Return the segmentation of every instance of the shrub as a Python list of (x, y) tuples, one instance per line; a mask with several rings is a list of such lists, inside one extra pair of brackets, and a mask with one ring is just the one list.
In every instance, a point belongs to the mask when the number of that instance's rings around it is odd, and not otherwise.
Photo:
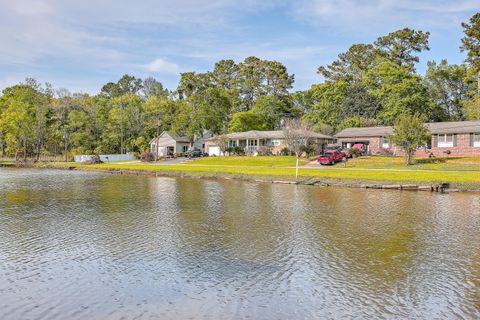
[(226, 152), (231, 155), (236, 155), (240, 156), (241, 155), (245, 155), (245, 153), (244, 149), (238, 146), (234, 146), (236, 147), (230, 147), (226, 149)]
[(280, 153), (282, 156), (286, 156), (291, 155), (292, 152), (291, 152), (289, 148), (285, 147), (282, 149), (281, 149)]
[(93, 155), (90, 160), (83, 162), (86, 164), (99, 164), (103, 163), (103, 160), (102, 162), (99, 155)]
[(258, 153), (259, 156), (269, 156), (273, 155), (272, 150), (272, 148), (270, 147), (262, 146), (264, 147), (260, 147), (257, 153)]
[(348, 149), (348, 154), (353, 157), (361, 156), (362, 152), (360, 149), (356, 148), (352, 148)]
[(316, 150), (315, 145), (311, 144), (310, 144), (306, 146), (301, 146), (300, 149), (301, 152), (306, 154), (307, 158), (308, 157), (313, 154)]
[(155, 161), (155, 155), (153, 153), (149, 152), (143, 152), (140, 157), (140, 161), (145, 162), (151, 162)]

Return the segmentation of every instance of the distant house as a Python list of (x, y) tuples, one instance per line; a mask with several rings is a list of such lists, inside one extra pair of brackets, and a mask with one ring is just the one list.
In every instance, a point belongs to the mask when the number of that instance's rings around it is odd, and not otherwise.
[[(480, 156), (480, 121), (458, 121), (456, 122), (448, 122), (426, 123), (426, 126), (432, 134), (431, 140), (426, 144), (424, 148), (418, 150), (416, 155), (426, 156), (431, 153), (436, 156), (441, 156), (448, 152), (452, 155), (457, 156)], [(335, 135), (337, 143), (341, 144), (343, 148), (350, 148), (356, 143), (361, 143), (366, 145), (368, 154), (378, 154), (391, 153), (395, 155), (403, 155), (403, 151), (389, 141), (389, 136), (393, 135), (393, 127), (386, 126), (382, 127), (346, 128)]]
[(189, 138), (182, 136), (177, 135), (169, 131), (164, 131), (159, 136), (155, 138), (150, 141), (150, 152), (159, 157), (172, 156), (177, 154), (184, 153), (191, 149), (202, 150), (204, 149), (204, 140), (211, 136), (207, 133), (203, 138), (199, 138), (194, 141), (192, 146)]
[[(226, 135), (228, 139), (228, 147), (240, 147), (247, 154), (253, 154), (263, 148), (269, 148), (273, 154), (280, 154), (281, 150), (287, 146), (285, 140), (284, 132), (282, 130), (272, 131), (265, 131), (253, 130), (251, 131), (230, 133)], [(317, 151), (322, 152), (326, 145), (334, 141), (333, 137), (319, 133), (308, 131), (307, 133), (310, 139), (317, 147)], [(211, 155), (222, 155), (219, 147), (216, 143), (214, 138), (210, 138), (205, 141), (205, 152)]]

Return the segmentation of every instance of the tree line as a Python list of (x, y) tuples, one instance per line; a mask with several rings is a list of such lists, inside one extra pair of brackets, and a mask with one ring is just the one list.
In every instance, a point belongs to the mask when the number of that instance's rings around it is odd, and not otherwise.
[(113, 153), (140, 152), (148, 149), (150, 140), (165, 129), (186, 136), (192, 141), (207, 130), (214, 134), (238, 131), (281, 129), (289, 119), (301, 119), (316, 131), (331, 134), (347, 127), (391, 125), (404, 114), (420, 115), (429, 121), (480, 119), (480, 12), (462, 25), (464, 32), (461, 49), (467, 53), (467, 60), (461, 64), (450, 64), (445, 60), (428, 62), (425, 75), (417, 73), (418, 54), (429, 49), (429, 33), (405, 28), (380, 37), (372, 43), (352, 45), (347, 51), (339, 54), (338, 59), (317, 69), (325, 82), (313, 85), (309, 90), (291, 92), (295, 78), (282, 63), (252, 56), (238, 63), (232, 60), (219, 60), (210, 71), (203, 73), (189, 72), (181, 73), (177, 88), (169, 91), (155, 78), (140, 79), (127, 74), (117, 81), (106, 83), (98, 94), (72, 93), (65, 89), (56, 90), (49, 84), (42, 85), (33, 78), (3, 90), (0, 99), (0, 155), (39, 159), (43, 155), (59, 155)]

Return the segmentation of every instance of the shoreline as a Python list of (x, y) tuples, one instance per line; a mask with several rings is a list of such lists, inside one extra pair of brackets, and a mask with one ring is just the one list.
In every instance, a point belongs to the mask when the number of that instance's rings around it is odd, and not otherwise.
[(446, 181), (442, 183), (434, 182), (424, 182), (420, 183), (412, 181), (380, 180), (368, 180), (337, 178), (323, 177), (312, 177), (304, 176), (298, 179), (293, 178), (289, 176), (261, 174), (255, 174), (219, 172), (186, 171), (162, 169), (154, 170), (149, 170), (107, 167), (103, 168), (75, 165), (77, 166), (65, 165), (52, 165), (45, 163), (34, 164), (30, 163), (19, 165), (12, 163), (0, 163), (0, 167), (15, 168), (28, 168), (83, 171), (86, 172), (90, 171), (121, 175), (134, 175), (139, 176), (192, 178), (214, 180), (231, 180), (264, 183), (268, 183), (315, 186), (322, 187), (336, 187), (387, 190), (436, 192), (441, 193), (465, 192), (474, 193), (480, 193), (480, 184), (452, 183)]

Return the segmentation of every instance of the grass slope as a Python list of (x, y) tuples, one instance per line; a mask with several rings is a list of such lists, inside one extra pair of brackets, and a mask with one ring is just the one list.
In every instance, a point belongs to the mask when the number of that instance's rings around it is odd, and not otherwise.
[[(304, 179), (316, 178), (317, 179), (344, 180), (369, 183), (374, 182), (393, 182), (434, 183), (447, 182), (457, 184), (480, 185), (480, 159), (468, 158), (455, 158), (444, 160), (434, 163), (428, 163), (429, 158), (424, 160), (428, 162), (424, 164), (420, 159), (419, 164), (412, 166), (405, 166), (402, 159), (397, 158), (373, 157), (365, 157), (350, 160), (346, 168), (341, 165), (324, 167), (300, 168), (299, 175)], [(295, 176), (295, 157), (210, 157), (172, 164), (131, 162), (117, 163), (109, 163), (94, 165), (87, 165), (69, 162), (46, 163), (47, 165), (79, 167), (86, 170), (93, 169), (108, 169), (152, 171), (162, 173), (182, 172), (191, 175), (204, 174), (210, 176), (267, 176), (292, 180)], [(305, 164), (307, 160), (302, 160), (300, 164)]]

